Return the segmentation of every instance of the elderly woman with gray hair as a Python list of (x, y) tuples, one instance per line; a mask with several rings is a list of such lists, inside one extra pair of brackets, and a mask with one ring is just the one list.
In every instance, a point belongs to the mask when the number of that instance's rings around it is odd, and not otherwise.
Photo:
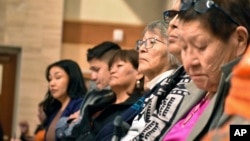
[[(132, 106), (128, 110), (121, 114), (121, 119), (126, 122), (131, 126), (127, 134), (127, 132), (123, 130), (117, 135), (115, 132), (112, 140), (119, 140), (121, 139), (126, 141), (132, 139), (141, 133), (143, 129), (145, 129), (146, 125), (150, 124), (151, 118), (157, 118), (153, 113), (154, 111), (158, 111), (159, 115), (164, 115), (164, 110), (157, 110), (167, 108), (167, 103), (176, 102), (175, 100), (169, 100), (165, 99), (166, 95), (171, 95), (167, 98), (175, 98), (179, 99), (179, 95), (183, 96), (188, 93), (182, 85), (189, 82), (191, 80), (185, 74), (182, 67), (178, 68), (180, 64), (179, 60), (170, 53), (169, 54), (168, 47), (167, 24), (163, 21), (153, 21), (146, 26), (142, 34), (142, 39), (136, 42), (136, 49), (139, 53), (139, 64), (138, 71), (144, 74), (144, 75), (147, 80), (146, 88), (146, 92), (143, 97), (139, 100)], [(110, 136), (112, 137), (113, 133), (109, 133), (118, 129), (115, 120), (113, 125), (111, 125), (97, 135), (96, 140), (100, 141), (106, 141), (110, 140)], [(174, 83), (170, 84), (168, 83), (172, 77), (177, 71), (178, 73), (178, 80)], [(177, 92), (181, 92), (178, 95)]]
[(184, 85), (190, 82), (190, 78), (186, 74), (182, 66), (180, 66), (180, 61), (169, 52), (167, 30), (168, 26), (166, 22), (162, 21), (155, 21), (146, 26), (144, 31), (142, 40), (138, 40), (136, 48), (139, 53), (139, 71), (145, 75), (149, 80), (147, 87), (149, 88), (149, 92), (145, 95), (145, 99), (142, 106), (140, 111), (135, 117), (129, 130), (122, 140), (126, 141), (131, 140), (156, 140), (163, 135), (162, 131), (167, 127), (169, 127), (172, 123), (178, 110), (184, 96), (189, 94)]

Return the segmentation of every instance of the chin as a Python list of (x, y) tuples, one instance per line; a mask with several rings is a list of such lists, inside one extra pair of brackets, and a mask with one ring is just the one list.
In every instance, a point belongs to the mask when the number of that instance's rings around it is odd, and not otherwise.
[(200, 89), (208, 91), (207, 90), (206, 84), (205, 86), (204, 83), (205, 85), (204, 81), (197, 81), (193, 80), (194, 84)]
[(139, 68), (138, 71), (142, 73), (146, 73), (149, 69), (147, 68), (141, 67), (143, 68)]
[(104, 87), (100, 86), (96, 86), (97, 89), (100, 90), (104, 89)]
[(59, 100), (59, 96), (57, 96), (53, 95), (53, 98), (57, 100)]
[(195, 83), (198, 88), (203, 90), (208, 91), (210, 92), (215, 91), (213, 86), (211, 85), (209, 85), (203, 81), (201, 81), (203, 82)]

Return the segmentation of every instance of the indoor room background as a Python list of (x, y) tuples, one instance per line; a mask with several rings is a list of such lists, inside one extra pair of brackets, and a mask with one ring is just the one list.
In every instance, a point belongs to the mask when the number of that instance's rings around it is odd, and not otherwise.
[(23, 120), (27, 120), (30, 124), (30, 130), (33, 131), (38, 123), (37, 114), (37, 105), (43, 98), (47, 90), (47, 83), (45, 77), (45, 70), (48, 64), (61, 59), (72, 59), (78, 62), (86, 78), (88, 78), (89, 68), (86, 59), (86, 50), (97, 44), (107, 40), (116, 42), (124, 48), (134, 48), (136, 40), (141, 38), (141, 34), (146, 24), (154, 20), (163, 19), (162, 12), (168, 8), (170, 0), (74, 0), (0, 0), (0, 119), (4, 128), (6, 141), (16, 133), (17, 137), (20, 133), (18, 123)]

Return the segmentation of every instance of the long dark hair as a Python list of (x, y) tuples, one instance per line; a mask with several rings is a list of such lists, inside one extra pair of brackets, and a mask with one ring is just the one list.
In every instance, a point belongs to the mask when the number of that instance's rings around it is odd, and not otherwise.
[[(123, 50), (118, 50), (113, 56), (109, 62), (108, 64), (109, 68), (118, 60), (122, 60), (122, 61), (131, 63), (134, 69), (138, 70), (139, 63), (138, 58), (139, 60), (138, 53), (136, 50), (132, 49), (121, 49)], [(139, 86), (135, 86), (134, 92), (140, 93), (143, 94), (144, 88), (144, 77), (139, 80), (140, 82)]]
[[(75, 61), (66, 59), (65, 60), (61, 60), (53, 63), (48, 66), (46, 70), (46, 78), (48, 82), (50, 81), (49, 77), (49, 73), (51, 69), (51, 68), (56, 66), (62, 68), (67, 74), (69, 78), (69, 81), (67, 91), (68, 96), (72, 99), (74, 99), (84, 97), (87, 91), (87, 86), (86, 88), (85, 81), (83, 75), (79, 66)], [(52, 96), (49, 89), (48, 89), (47, 93), (45, 97), (44, 104), (44, 111), (47, 117), (48, 120), (50, 116), (61, 107), (61, 103)]]

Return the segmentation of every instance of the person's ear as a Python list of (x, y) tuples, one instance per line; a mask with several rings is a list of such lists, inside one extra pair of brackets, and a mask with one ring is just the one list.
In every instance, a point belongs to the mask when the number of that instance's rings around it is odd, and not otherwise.
[(137, 77), (136, 75), (136, 80), (141, 80), (142, 79), (144, 75), (143, 74), (138, 72)]
[(248, 46), (248, 39), (249, 35), (247, 29), (243, 26), (238, 26), (236, 29), (236, 33), (238, 44), (237, 52), (237, 56), (240, 56), (244, 54)]

